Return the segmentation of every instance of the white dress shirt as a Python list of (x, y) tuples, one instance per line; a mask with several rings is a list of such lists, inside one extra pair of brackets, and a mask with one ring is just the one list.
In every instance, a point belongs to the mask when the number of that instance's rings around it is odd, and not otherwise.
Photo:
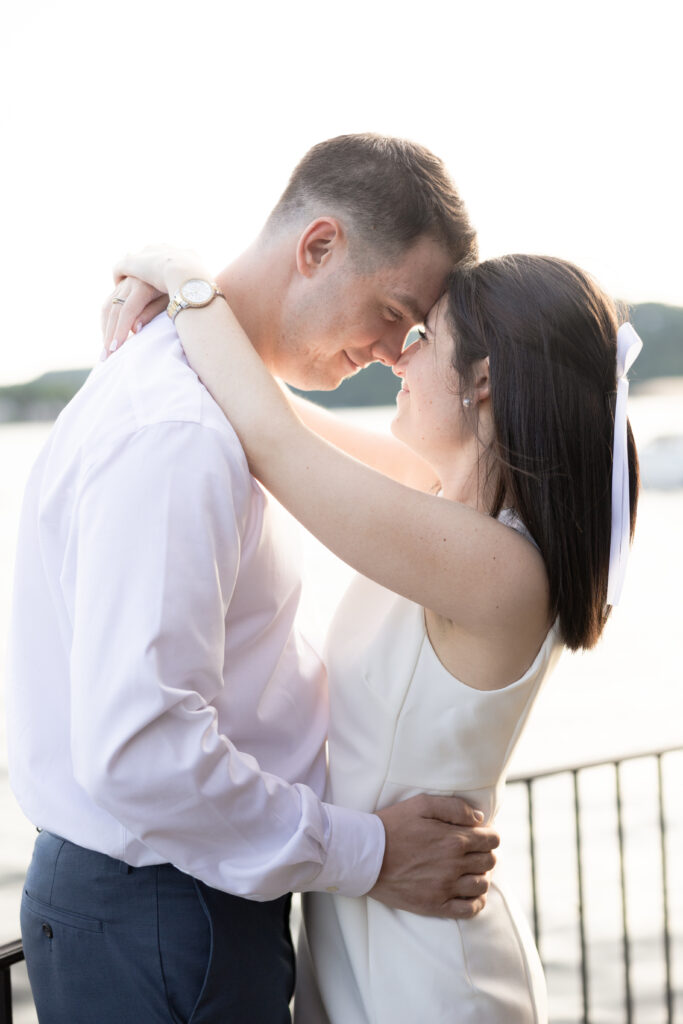
[(164, 313), (96, 370), (56, 423), (28, 482), (19, 537), (8, 687), (8, 733), (11, 785), (27, 817), (40, 827), (137, 867), (167, 861), (214, 887), (256, 899), (274, 898), (289, 890), (337, 891), (353, 896), (366, 892), (376, 881), (384, 851), (384, 831), (377, 816), (322, 803), (328, 706), (324, 670), (316, 654), (294, 628), (300, 585), (289, 521), (249, 474), (242, 447), (224, 415), (187, 364), (174, 327)]

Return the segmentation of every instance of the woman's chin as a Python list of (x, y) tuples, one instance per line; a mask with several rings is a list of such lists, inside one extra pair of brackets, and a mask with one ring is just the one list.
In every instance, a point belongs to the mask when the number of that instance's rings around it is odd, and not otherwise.
[(399, 410), (397, 410), (389, 425), (389, 428), (392, 434), (399, 440), (405, 442), (403, 435), (401, 420), (401, 414)]

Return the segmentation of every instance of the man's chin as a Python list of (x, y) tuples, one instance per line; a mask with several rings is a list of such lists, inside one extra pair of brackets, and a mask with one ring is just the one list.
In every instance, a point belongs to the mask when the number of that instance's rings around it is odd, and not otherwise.
[(314, 371), (310, 373), (300, 374), (288, 374), (286, 378), (286, 383), (300, 391), (331, 391), (335, 390), (347, 379), (353, 376), (351, 373), (346, 376), (339, 374), (321, 374)]

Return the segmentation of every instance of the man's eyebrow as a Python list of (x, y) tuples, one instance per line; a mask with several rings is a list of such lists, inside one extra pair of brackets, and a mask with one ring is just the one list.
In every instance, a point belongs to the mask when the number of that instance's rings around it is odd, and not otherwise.
[(393, 296), (394, 301), (403, 307), (409, 314), (415, 323), (423, 323), (426, 316), (426, 312), (420, 308), (415, 298), (406, 294), (398, 293)]

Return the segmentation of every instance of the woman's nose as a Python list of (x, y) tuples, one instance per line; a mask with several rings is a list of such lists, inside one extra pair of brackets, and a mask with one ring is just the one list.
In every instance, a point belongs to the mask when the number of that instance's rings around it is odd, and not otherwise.
[(409, 357), (408, 354), (411, 349), (407, 348), (401, 354), (397, 360), (392, 366), (392, 370), (395, 375), (402, 378), (405, 374), (405, 371)]

